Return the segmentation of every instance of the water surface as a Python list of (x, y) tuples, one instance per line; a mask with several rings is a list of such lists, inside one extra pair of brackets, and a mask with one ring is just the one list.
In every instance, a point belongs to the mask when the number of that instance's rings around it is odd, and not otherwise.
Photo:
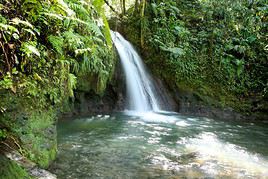
[(58, 157), (50, 169), (54, 173), (60, 178), (64, 179), (71, 178), (120, 178), (124, 179), (131, 178), (135, 178), (139, 179), (146, 178), (241, 178), (268, 178), (268, 123), (237, 122), (223, 121), (205, 118), (201, 118), (182, 116), (175, 113), (154, 113), (150, 112), (142, 113), (130, 112), (115, 113), (108, 115), (100, 115), (70, 120), (63, 120), (58, 123), (58, 136), (59, 148)]

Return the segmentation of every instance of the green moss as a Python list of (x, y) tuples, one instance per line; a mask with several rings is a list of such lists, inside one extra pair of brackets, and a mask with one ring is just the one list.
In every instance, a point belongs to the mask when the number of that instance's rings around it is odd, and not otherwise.
[(21, 143), (22, 141), (22, 146), (28, 158), (35, 162), (40, 166), (44, 168), (48, 167), (51, 162), (55, 159), (56, 155), (57, 148), (55, 118), (55, 111), (51, 109), (47, 110), (40, 112), (32, 111), (32, 112), (26, 120), (23, 126), (19, 129), (17, 131), (20, 137)]
[[(55, 160), (57, 153), (57, 146), (55, 145), (49, 149), (43, 150), (38, 151), (38, 155), (32, 160), (34, 161), (42, 168), (46, 168), (50, 165), (53, 160)], [(38, 149), (38, 147), (35, 148)]]
[(4, 156), (0, 154), (0, 179), (28, 179), (32, 178), (32, 177), (28, 175), (27, 171), (14, 162), (12, 161), (11, 161)]
[(92, 90), (97, 94), (102, 95), (104, 92), (105, 91), (108, 80), (109, 80), (107, 76), (99, 77), (95, 75), (89, 74), (84, 74), (78, 77), (78, 86), (77, 88), (79, 91), (88, 92), (91, 90)]
[[(224, 108), (231, 107), (238, 112), (246, 114), (267, 111), (265, 107), (267, 88), (265, 74), (265, 67), (264, 58), (268, 53), (259, 48), (264, 44), (265, 36), (263, 22), (259, 21), (256, 24), (257, 30), (248, 25), (249, 22), (255, 22), (264, 11), (260, 11), (255, 9), (248, 9), (245, 4), (240, 2), (236, 4), (213, 0), (209, 3), (205, 2), (187, 1), (181, 3), (169, 0), (163, 1), (159, 0), (152, 4), (147, 4), (145, 12), (146, 20), (142, 27), (140, 21), (140, 13), (128, 14), (127, 22), (117, 27), (135, 46), (139, 48), (145, 62), (151, 68), (154, 75), (164, 80), (174, 92), (182, 89), (191, 92), (199, 101), (195, 101), (206, 105)], [(140, 29), (144, 32), (146, 37), (144, 46), (141, 49), (140, 42)], [(237, 29), (232, 24), (239, 21), (241, 28)], [(246, 21), (240, 19), (237, 15), (248, 17)], [(220, 17), (228, 10), (229, 17)], [(257, 6), (263, 6), (265, 1), (260, 1)], [(231, 12), (227, 9), (232, 6), (236, 6)], [(217, 14), (221, 8), (222, 15)], [(255, 38), (256, 34), (260, 35), (258, 39)], [(172, 11), (173, 16), (169, 16)], [(215, 9), (216, 5), (219, 9)]]
[(88, 73), (86, 74), (80, 74), (77, 79), (78, 83), (77, 88), (77, 90), (85, 92), (87, 92), (91, 90), (93, 90), (97, 93), (98, 92), (97, 88), (98, 80), (98, 76), (94, 74)]
[[(0, 56), (0, 141), (12, 136), (14, 144), (22, 154), (45, 169), (57, 155), (56, 116), (60, 111), (70, 109), (69, 99), (74, 97), (73, 92), (76, 86), (76, 78), (78, 81), (77, 89), (83, 91), (88, 91), (93, 90), (98, 94), (103, 94), (107, 84), (114, 72), (114, 67), (115, 61), (109, 25), (105, 16), (103, 6), (104, 0), (97, 0), (86, 3), (68, 0), (63, 3), (50, 3), (46, 1), (37, 1), (34, 3), (20, 3), (19, 1), (12, 4), (8, 2), (4, 2), (3, 6), (8, 6), (7, 12), (1, 18), (5, 24), (10, 24), (9, 21), (14, 18), (10, 12), (18, 12), (17, 16), (22, 22), (26, 22), (34, 27), (28, 32), (20, 29), (24, 29), (24, 23), (15, 24), (13, 28), (18, 29), (19, 39), (14, 39), (9, 32), (5, 31), (3, 35), (6, 37), (2, 42), (5, 46), (11, 42), (13, 43), (12, 54), (8, 54), (10, 59), (18, 59), (19, 65), (5, 63), (4, 56)], [(71, 18), (75, 17), (73, 21), (68, 18), (63, 20), (49, 15), (39, 16), (48, 10), (53, 14), (65, 17), (66, 12), (74, 13)], [(42, 39), (40, 39), (39, 32), (42, 31)], [(103, 20), (103, 26), (100, 27), (100, 21)], [(53, 26), (53, 28), (47, 28), (47, 26)]]
[(50, 107), (43, 109), (34, 107), (38, 102), (34, 101), (30, 98), (26, 98), (22, 96), (18, 96), (14, 94), (7, 92), (1, 98), (4, 105), (7, 110), (0, 117), (0, 127), (4, 128), (5, 134), (12, 136), (21, 147), (20, 151), (31, 160), (35, 162), (40, 166), (44, 168), (48, 167), (49, 163), (55, 159), (56, 155), (57, 148), (56, 127), (56, 111)]

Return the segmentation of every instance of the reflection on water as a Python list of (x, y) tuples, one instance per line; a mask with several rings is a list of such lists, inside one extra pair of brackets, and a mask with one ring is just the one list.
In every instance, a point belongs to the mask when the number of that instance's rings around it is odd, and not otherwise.
[(60, 121), (58, 126), (59, 150), (58, 157), (55, 163), (51, 166), (50, 170), (61, 178), (160, 178), (268, 178), (268, 125), (264, 123), (256, 123), (234, 122), (219, 121), (205, 118), (193, 118), (177, 115), (179, 114), (166, 112), (156, 113), (135, 113), (127, 110), (127, 112), (108, 115), (101, 115), (70, 121)]

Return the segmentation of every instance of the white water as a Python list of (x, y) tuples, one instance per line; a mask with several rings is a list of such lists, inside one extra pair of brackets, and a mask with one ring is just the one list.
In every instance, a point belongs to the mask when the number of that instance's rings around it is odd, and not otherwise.
[[(210, 123), (218, 123), (210, 120), (200, 120), (196, 118), (187, 118), (187, 120), (175, 114), (164, 113), (160, 109), (154, 85), (145, 69), (141, 59), (131, 44), (127, 41), (117, 32), (111, 32), (113, 40), (119, 54), (126, 77), (128, 99), (130, 104), (127, 113), (132, 119), (129, 123), (135, 127), (142, 130), (147, 129), (142, 137), (133, 136), (127, 137), (126, 136), (120, 137), (120, 142), (122, 139), (129, 140), (140, 140), (144, 139), (146, 135), (151, 135), (147, 140), (148, 145), (157, 145), (157, 154), (150, 154), (153, 164), (165, 170), (179, 171), (183, 169), (190, 170), (184, 174), (186, 178), (189, 173), (189, 178), (203, 178), (193, 168), (198, 168), (204, 175), (219, 178), (268, 178), (268, 162), (267, 158), (253, 152), (247, 151), (247, 149), (220, 139), (219, 136), (228, 134), (235, 135), (234, 131), (229, 131), (220, 135), (216, 134), (218, 130), (216, 126), (222, 126), (221, 130), (225, 132), (228, 126), (223, 124), (214, 125)], [(200, 130), (196, 136), (183, 137), (177, 141), (178, 147), (174, 149), (168, 147), (161, 143), (161, 136), (169, 136), (169, 134), (174, 128), (178, 128), (180, 132), (189, 134), (196, 130)], [(183, 150), (186, 153), (195, 154), (195, 159), (184, 166), (166, 157), (163, 153), (170, 155), (179, 156)], [(239, 135), (243, 135), (243, 130), (246, 130), (246, 128), (237, 130)], [(172, 124), (171, 128), (165, 128), (168, 123)], [(158, 123), (166, 124), (160, 127)], [(248, 143), (253, 143), (249, 139)], [(151, 148), (147, 146), (148, 147), (143, 149)]]
[(122, 35), (117, 32), (111, 31), (112, 38), (115, 45), (119, 54), (124, 71), (126, 77), (127, 91), (128, 99), (129, 103), (128, 110), (139, 112), (160, 111), (160, 109), (157, 97), (155, 93), (155, 88), (153, 83), (150, 79), (149, 75), (146, 71), (143, 63), (140, 57), (133, 47), (128, 41), (124, 39)]
[[(225, 179), (268, 179), (268, 139), (268, 123), (249, 123), (229, 121), (222, 121), (203, 118), (194, 118), (171, 113), (162, 114), (161, 121), (157, 113), (150, 112), (138, 112), (132, 111), (135, 116), (127, 115), (124, 113), (118, 113), (106, 115), (99, 115), (73, 120), (61, 120), (58, 126), (59, 146), (59, 151), (58, 158), (51, 168), (53, 173), (57, 174), (58, 178), (159, 178), (198, 178), (202, 179), (206, 178)], [(136, 116), (136, 113), (140, 113), (141, 118)]]

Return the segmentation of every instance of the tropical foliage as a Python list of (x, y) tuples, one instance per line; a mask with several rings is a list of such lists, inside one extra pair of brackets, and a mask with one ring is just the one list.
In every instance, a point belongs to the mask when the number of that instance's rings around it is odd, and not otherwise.
[[(109, 28), (108, 24), (104, 25), (105, 20), (100, 9), (94, 6), (103, 3), (102, 1), (97, 1), (92, 4), (91, 1), (78, 1), (72, 0), (64, 1), (60, 0), (38, 1), (34, 0), (14, 1), (3, 0), (0, 5), (1, 14), (0, 17), (0, 43), (1, 47), (0, 64), (0, 90), (9, 90), (18, 96), (20, 95), (38, 99), (41, 105), (52, 104), (61, 104), (62, 100), (68, 99), (68, 96), (72, 97), (74, 88), (76, 87), (77, 77), (87, 73), (94, 73), (98, 78), (107, 80), (112, 70), (113, 60), (111, 46), (111, 39), (109, 38)], [(0, 104), (1, 109), (6, 109), (5, 104)]]
[[(128, 10), (128, 24), (125, 29), (125, 34), (137, 34), (135, 35), (128, 35), (130, 39), (134, 41), (139, 37), (141, 42), (135, 41), (142, 48), (142, 52), (148, 63), (156, 74), (163, 77), (170, 85), (182, 88), (191, 89), (200, 93), (211, 96), (220, 100), (223, 96), (228, 96), (229, 100), (256, 98), (263, 100), (267, 99), (268, 55), (267, 47), (268, 43), (267, 37), (268, 29), (267, 25), (268, 19), (268, 8), (266, 0), (254, 1), (235, 1), (227, 0), (223, 1), (211, 0), (178, 0), (174, 1), (168, 0), (155, 0), (151, 1), (146, 1), (145, 16), (141, 17), (140, 12), (135, 13), (134, 8)], [(142, 39), (146, 37), (144, 43)], [(154, 54), (158, 54), (157, 58)]]
[[(69, 107), (69, 102), (75, 98), (74, 90), (80, 87), (85, 81), (87, 85), (87, 90), (95, 90), (96, 93), (101, 94), (104, 90), (108, 81), (112, 75), (115, 61), (110, 34), (109, 26), (104, 15), (104, 11), (102, 6), (104, 2), (100, 0), (91, 1), (87, 0), (24, 0), (20, 1), (14, 0), (1, 0), (0, 5), (0, 121), (0, 152), (3, 147), (17, 149), (22, 154), (26, 156), (43, 167), (47, 167), (56, 154), (56, 131), (54, 126), (58, 112), (64, 110)], [(90, 80), (93, 76), (95, 80)]]

